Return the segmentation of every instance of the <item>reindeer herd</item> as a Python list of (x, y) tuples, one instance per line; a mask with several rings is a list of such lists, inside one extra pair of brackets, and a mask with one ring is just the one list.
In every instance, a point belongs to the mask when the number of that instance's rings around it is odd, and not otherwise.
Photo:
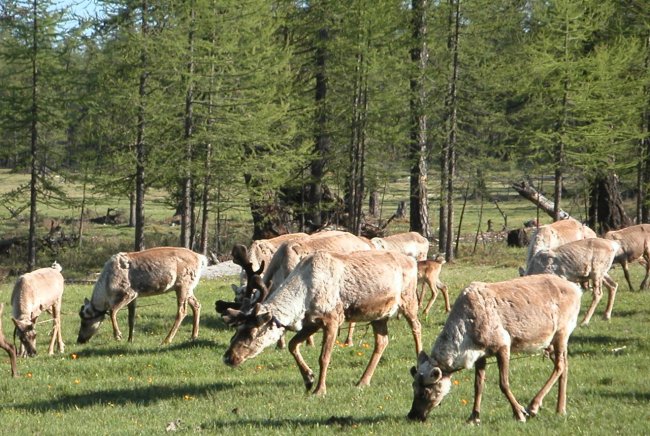
[[(347, 344), (351, 344), (355, 322), (368, 322), (374, 333), (374, 350), (357, 386), (367, 386), (388, 344), (388, 319), (400, 313), (411, 328), (417, 364), (411, 368), (414, 396), (408, 419), (424, 421), (450, 390), (454, 373), (463, 369), (475, 369), (475, 398), (469, 422), (478, 424), (487, 357), (496, 357), (499, 373), (499, 386), (511, 405), (514, 417), (522, 422), (539, 412), (542, 402), (554, 384), (558, 382), (557, 414), (566, 413), (567, 343), (577, 323), (582, 293), (591, 289), (593, 299), (581, 323), (588, 324), (602, 296), (603, 284), (609, 293), (604, 319), (610, 319), (618, 286), (607, 273), (614, 263), (619, 263), (632, 290), (627, 264), (643, 258), (647, 272), (640, 288), (646, 288), (650, 271), (650, 225), (642, 224), (605, 234), (603, 238), (572, 218), (537, 228), (532, 236), (521, 277), (497, 283), (471, 282), (460, 294), (451, 307), (446, 285), (439, 279), (445, 256), (427, 257), (430, 242), (414, 231), (371, 240), (341, 231), (328, 231), (311, 234), (297, 233), (254, 242), (249, 248), (237, 244), (233, 249), (233, 261), (243, 268), (239, 285), (233, 285), (234, 300), (215, 302), (215, 310), (235, 332), (223, 357), (224, 364), (235, 368), (273, 345), (284, 346), (284, 334), (295, 332), (288, 345), (307, 390), (317, 395), (325, 395), (328, 368), (339, 331), (345, 322), (349, 323)], [(193, 294), (208, 259), (184, 248), (162, 247), (136, 252), (115, 254), (106, 262), (90, 296), (80, 308), (80, 326), (77, 343), (87, 343), (109, 314), (115, 339), (122, 338), (116, 316), (120, 308), (128, 307), (129, 343), (133, 338), (137, 298), (174, 291), (177, 298), (177, 316), (163, 343), (171, 343), (190, 306), (194, 314), (191, 340), (198, 337), (201, 305)], [(64, 282), (59, 263), (19, 276), (11, 297), (14, 336), (20, 338), (18, 350), (3, 337), (0, 317), (0, 347), (9, 354), (13, 376), (17, 375), (16, 356), (34, 356), (37, 317), (45, 310), (52, 314), (54, 326), (48, 352), (53, 355), (55, 345), (63, 353), (60, 313)], [(549, 378), (526, 408), (517, 401), (509, 386), (509, 366), (512, 353), (543, 351), (555, 364)], [(432, 294), (422, 313), (426, 316), (441, 290), (448, 317), (429, 354), (422, 349), (421, 326), (418, 315), (425, 298), (425, 284)], [(317, 378), (301, 354), (300, 347), (318, 331), (323, 331)]]

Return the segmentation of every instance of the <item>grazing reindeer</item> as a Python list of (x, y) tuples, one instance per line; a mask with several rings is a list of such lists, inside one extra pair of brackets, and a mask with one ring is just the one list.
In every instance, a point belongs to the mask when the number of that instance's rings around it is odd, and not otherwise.
[[(552, 249), (573, 241), (597, 237), (596, 233), (587, 226), (572, 218), (557, 221), (550, 224), (541, 226), (533, 233), (528, 249), (526, 261), (526, 270), (535, 253), (543, 249)], [(521, 276), (525, 275), (525, 270), (521, 267), (519, 270)]]
[(646, 274), (639, 288), (644, 289), (648, 287), (648, 281), (650, 274), (650, 224), (639, 224), (619, 230), (610, 231), (605, 234), (604, 238), (616, 241), (620, 244), (620, 249), (615, 258), (615, 262), (620, 263), (623, 269), (626, 280), (631, 292), (633, 290), (628, 269), (628, 264), (642, 257), (645, 261)]
[(64, 288), (64, 279), (61, 273), (62, 267), (55, 261), (51, 267), (38, 269), (20, 276), (16, 282), (11, 296), (12, 314), (12, 320), (15, 326), (15, 333), (19, 336), (20, 344), (18, 355), (34, 357), (37, 353), (36, 348), (36, 335), (35, 326), (38, 318), (43, 311), (51, 312), (53, 323), (53, 329), (48, 351), (48, 355), (53, 355), (55, 342), (60, 353), (64, 353), (64, 344), (61, 333), (61, 313), (62, 296)]
[(438, 255), (433, 259), (418, 261), (417, 265), (418, 271), (418, 280), (422, 280), (422, 284), (421, 291), (418, 296), (418, 304), (422, 306), (426, 284), (430, 288), (432, 296), (425, 308), (423, 312), (426, 318), (430, 309), (437, 298), (438, 290), (442, 292), (445, 303), (445, 310), (447, 314), (450, 310), (450, 306), (447, 286), (439, 280), (439, 276), (441, 271), (442, 265), (446, 263), (444, 258), (442, 255)]
[(424, 261), (427, 257), (429, 246), (429, 241), (417, 232), (409, 232), (405, 233), (401, 233), (382, 238), (376, 237), (371, 239), (371, 243), (375, 246), (376, 249), (400, 252), (414, 258), (418, 261)]
[(10, 343), (5, 339), (2, 328), (2, 315), (4, 308), (4, 304), (0, 302), (0, 348), (6, 351), (9, 357), (10, 361), (11, 369), (11, 373), (13, 377), (17, 377), (18, 373), (17, 371), (16, 356), (16, 351), (14, 345)]
[(192, 339), (198, 338), (200, 311), (200, 304), (194, 295), (194, 289), (198, 284), (203, 269), (207, 267), (207, 257), (187, 249), (175, 247), (159, 247), (138, 252), (120, 253), (115, 254), (106, 262), (96, 283), (90, 300), (85, 299), (79, 313), (81, 323), (77, 343), (84, 344), (97, 332), (107, 313), (110, 312), (114, 336), (118, 341), (123, 337), (117, 323), (117, 312), (125, 306), (128, 306), (128, 314), (129, 332), (128, 341), (132, 342), (135, 317), (136, 299), (165, 293), (173, 289), (176, 293), (178, 309), (174, 324), (163, 343), (170, 343), (187, 313), (187, 303), (191, 306), (194, 317), (193, 322)]
[[(555, 382), (559, 379), (557, 413), (565, 414), (568, 364), (567, 357), (567, 347), (569, 336), (575, 328), (580, 308), (581, 291), (579, 286), (554, 275), (542, 274), (495, 283), (472, 282), (458, 297), (446, 322), (432, 349), (430, 357), (424, 351), (418, 356), (417, 367), (412, 367), (414, 398), (408, 419), (424, 421), (432, 408), (437, 407), (450, 390), (452, 373), (464, 369), (475, 368), (475, 393), (473, 409), (468, 421), (472, 423), (480, 423), (480, 407), (485, 377), (486, 357), (496, 356), (499, 372), (499, 382), (501, 390), (509, 401), (515, 418), (521, 421), (538, 413), (544, 398)], [(518, 402), (509, 387), (509, 364), (511, 353), (536, 351), (545, 349), (554, 360), (554, 369), (550, 377), (525, 410)]]
[(347, 254), (328, 252), (318, 252), (303, 258), (283, 284), (263, 302), (247, 313), (230, 309), (224, 320), (231, 325), (236, 325), (237, 329), (224, 356), (224, 363), (234, 367), (257, 355), (280, 338), (287, 329), (299, 331), (289, 342), (289, 348), (301, 372), (306, 389), (311, 391), (314, 381), (314, 374), (302, 357), (299, 350), (301, 343), (318, 330), (323, 329), (323, 340), (320, 358), (320, 373), (318, 382), (313, 394), (326, 394), (326, 376), (338, 329), (345, 320), (371, 322), (375, 338), (375, 347), (369, 363), (358, 384), (364, 386), (369, 384), (375, 369), (388, 342), (387, 320), (398, 311), (403, 313), (411, 328), (417, 354), (421, 349), (421, 327), (417, 315), (417, 272), (416, 263), (413, 259), (399, 253), (382, 251), (363, 251)]
[(584, 284), (591, 281), (593, 285), (593, 295), (592, 302), (586, 313), (581, 325), (588, 325), (597, 305), (602, 297), (602, 288), (603, 282), (608, 289), (609, 293), (607, 305), (604, 315), (605, 321), (610, 319), (618, 285), (607, 273), (611, 267), (616, 254), (621, 246), (615, 241), (598, 238), (590, 238), (565, 244), (555, 249), (547, 249), (537, 252), (530, 261), (526, 275), (550, 273), (560, 276), (570, 281), (583, 285), (583, 290), (587, 290)]

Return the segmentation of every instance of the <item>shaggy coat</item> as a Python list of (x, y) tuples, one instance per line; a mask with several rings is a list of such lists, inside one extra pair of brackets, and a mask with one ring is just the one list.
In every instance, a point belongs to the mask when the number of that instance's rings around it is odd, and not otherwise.
[(608, 274), (616, 254), (620, 249), (620, 245), (615, 241), (598, 238), (591, 238), (567, 243), (555, 249), (541, 250), (534, 255), (529, 264), (526, 275), (547, 273), (557, 275), (575, 283), (584, 284), (591, 281), (593, 285), (593, 297), (592, 302), (583, 319), (582, 325), (588, 324), (602, 296), (602, 288), (603, 282), (608, 289), (609, 293), (607, 306), (604, 316), (606, 320), (610, 319), (618, 285)]
[(605, 234), (604, 238), (616, 241), (620, 244), (620, 248), (615, 258), (615, 262), (620, 263), (630, 290), (633, 290), (628, 269), (628, 264), (641, 258), (645, 261), (646, 274), (639, 288), (644, 289), (648, 287), (648, 282), (650, 274), (650, 224), (640, 224), (625, 228), (620, 230), (610, 231)]
[[(572, 218), (557, 221), (551, 224), (541, 226), (533, 233), (528, 249), (526, 261), (526, 269), (527, 269), (531, 259), (537, 252), (543, 249), (553, 249), (569, 242), (597, 237), (596, 233), (587, 226)], [(524, 271), (520, 271), (522, 275)]]
[[(579, 286), (554, 275), (543, 274), (495, 283), (474, 282), (464, 289), (455, 302), (444, 326), (433, 346), (430, 357), (423, 352), (418, 356), (417, 367), (412, 368), (414, 399), (407, 418), (424, 421), (432, 408), (437, 407), (450, 390), (452, 373), (464, 369), (475, 368), (475, 395), (473, 409), (469, 421), (475, 423), (480, 422), (480, 406), (485, 376), (486, 358), (496, 356), (499, 372), (500, 387), (510, 403), (516, 420), (525, 421), (527, 416), (537, 414), (544, 398), (555, 382), (559, 379), (559, 393), (556, 411), (565, 414), (566, 404), (567, 360), (567, 345), (569, 337), (575, 327), (580, 308), (581, 291)], [(531, 402), (527, 410), (518, 403), (509, 386), (509, 364), (511, 353), (541, 351), (547, 351), (554, 361), (554, 369), (549, 379)]]
[[(296, 241), (310, 237), (305, 233), (290, 233), (269, 239), (256, 240), (252, 242), (248, 250), (249, 259), (253, 270), (257, 270), (263, 265), (268, 266), (274, 254), (283, 243)], [(246, 284), (246, 274), (243, 270), (240, 277), (240, 284), (242, 285)], [(263, 276), (264, 269), (262, 273)]]
[(12, 320), (15, 326), (15, 330), (21, 342), (19, 356), (36, 356), (36, 336), (35, 325), (40, 314), (44, 311), (50, 312), (53, 320), (53, 328), (48, 353), (50, 355), (54, 354), (55, 341), (59, 352), (64, 353), (64, 344), (61, 333), (61, 307), (64, 288), (64, 279), (61, 273), (62, 267), (55, 261), (51, 267), (38, 269), (20, 276), (16, 282), (11, 296), (12, 314)]
[(396, 251), (405, 254), (414, 258), (418, 261), (424, 261), (427, 257), (429, 246), (429, 241), (417, 232), (408, 232), (406, 233), (401, 233), (382, 238), (377, 237), (371, 239), (371, 243), (378, 249), (383, 250)]
[(115, 254), (106, 262), (94, 287), (90, 301), (86, 298), (80, 312), (81, 324), (77, 343), (85, 343), (97, 332), (106, 314), (110, 311), (114, 337), (119, 340), (122, 336), (117, 323), (117, 312), (128, 304), (129, 314), (129, 331), (128, 342), (132, 341), (135, 318), (136, 298), (158, 295), (174, 290), (177, 298), (177, 315), (174, 323), (163, 343), (170, 343), (187, 313), (187, 303), (191, 306), (194, 317), (192, 339), (198, 337), (200, 310), (200, 304), (194, 295), (194, 289), (198, 284), (203, 269), (207, 267), (207, 257), (187, 249), (175, 247), (159, 247), (138, 252), (120, 253)]
[(311, 390), (314, 382), (314, 374), (302, 357), (299, 350), (300, 344), (319, 329), (323, 328), (323, 341), (320, 360), (320, 375), (314, 394), (324, 394), (326, 390), (326, 374), (339, 327), (345, 320), (371, 322), (375, 337), (375, 347), (369, 363), (358, 385), (368, 385), (381, 356), (388, 343), (387, 319), (398, 312), (402, 313), (411, 327), (417, 354), (421, 349), (421, 328), (417, 316), (417, 268), (413, 259), (399, 253), (380, 251), (365, 251), (348, 254), (320, 252), (307, 256), (301, 261), (282, 285), (250, 314), (233, 312), (224, 318), (228, 323), (239, 325), (224, 356), (224, 362), (230, 366), (237, 366), (262, 352), (264, 348), (276, 342), (286, 330), (299, 331), (290, 342), (289, 348), (297, 363), (307, 390)]
[(284, 243), (281, 245), (273, 256), (264, 275), (264, 283), (272, 292), (280, 286), (293, 270), (303, 257), (318, 251), (328, 251), (340, 253), (349, 253), (357, 251), (362, 251), (371, 250), (373, 247), (367, 239), (359, 237), (350, 233), (341, 231), (327, 231), (311, 235), (308, 239)]

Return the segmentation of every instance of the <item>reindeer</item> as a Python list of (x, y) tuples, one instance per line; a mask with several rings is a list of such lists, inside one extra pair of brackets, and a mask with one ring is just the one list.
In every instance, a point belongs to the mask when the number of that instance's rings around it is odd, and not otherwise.
[(403, 313), (411, 328), (417, 354), (421, 349), (421, 327), (417, 315), (417, 267), (413, 259), (396, 252), (374, 251), (364, 251), (346, 254), (320, 251), (302, 259), (286, 280), (262, 303), (258, 303), (253, 310), (246, 312), (229, 309), (224, 321), (238, 327), (223, 358), (225, 364), (235, 367), (261, 353), (263, 349), (277, 341), (287, 329), (299, 332), (290, 341), (289, 348), (300, 370), (306, 390), (310, 391), (314, 383), (314, 374), (302, 357), (299, 350), (301, 343), (318, 330), (323, 328), (323, 340), (320, 358), (320, 370), (319, 379), (313, 394), (320, 395), (326, 394), (326, 377), (330, 359), (339, 326), (345, 321), (367, 321), (371, 323), (375, 338), (375, 347), (367, 367), (357, 385), (364, 386), (369, 384), (375, 369), (388, 342), (387, 320), (398, 311)]
[(418, 274), (418, 280), (422, 280), (422, 284), (421, 291), (418, 296), (418, 303), (420, 307), (423, 302), (425, 287), (427, 284), (431, 291), (431, 297), (423, 312), (426, 318), (430, 309), (434, 303), (438, 294), (438, 289), (442, 292), (445, 303), (445, 311), (447, 314), (450, 310), (450, 305), (448, 293), (446, 285), (440, 281), (439, 276), (441, 271), (442, 265), (446, 263), (443, 255), (438, 255), (434, 258), (420, 261), (417, 262)]
[(5, 338), (3, 333), (2, 324), (2, 315), (4, 308), (4, 304), (0, 302), (0, 348), (6, 351), (8, 355), (10, 360), (11, 370), (12, 377), (17, 377), (18, 373), (17, 371), (16, 356), (16, 350), (13, 344), (9, 343)]
[(377, 249), (384, 250), (393, 250), (410, 256), (414, 258), (418, 261), (424, 261), (427, 257), (429, 246), (429, 241), (417, 232), (408, 232), (406, 233), (401, 233), (382, 238), (378, 237), (372, 238), (371, 242)]
[(128, 342), (132, 342), (137, 298), (158, 295), (174, 290), (176, 294), (178, 307), (175, 321), (163, 344), (167, 344), (171, 342), (187, 312), (187, 303), (191, 306), (194, 318), (191, 339), (198, 338), (200, 311), (201, 306), (194, 294), (194, 290), (198, 283), (203, 269), (207, 267), (207, 257), (187, 249), (175, 247), (159, 247), (137, 252), (121, 252), (114, 255), (106, 262), (94, 287), (90, 301), (86, 297), (79, 313), (81, 324), (77, 341), (81, 344), (86, 343), (97, 332), (107, 313), (110, 312), (114, 338), (120, 340), (122, 335), (117, 322), (117, 312), (127, 305), (129, 329)]
[[(557, 413), (564, 414), (566, 410), (566, 394), (568, 363), (567, 358), (567, 346), (569, 337), (576, 325), (580, 307), (581, 291), (579, 286), (554, 275), (542, 274), (496, 283), (472, 282), (458, 297), (444, 326), (433, 346), (430, 357), (424, 351), (419, 354), (416, 367), (412, 367), (414, 397), (408, 419), (424, 421), (432, 408), (437, 407), (449, 392), (453, 373), (462, 369), (475, 368), (475, 393), (473, 409), (468, 422), (478, 424), (480, 420), (480, 407), (485, 377), (486, 358), (496, 356), (499, 372), (499, 382), (501, 390), (509, 401), (515, 418), (521, 421), (538, 413), (544, 398), (555, 382), (559, 379)], [(550, 377), (525, 410), (518, 402), (509, 387), (509, 364), (511, 353), (536, 351), (545, 349), (554, 362), (554, 369)]]
[(602, 296), (602, 288), (603, 282), (608, 289), (609, 293), (607, 305), (604, 315), (605, 321), (610, 319), (618, 285), (607, 273), (611, 267), (616, 254), (620, 249), (620, 245), (615, 241), (598, 238), (590, 238), (571, 242), (554, 249), (542, 249), (533, 256), (526, 271), (526, 275), (548, 273), (560, 276), (568, 280), (582, 285), (584, 291), (588, 290), (584, 283), (591, 281), (593, 285), (593, 295), (592, 302), (581, 324), (584, 326), (588, 324)]
[(645, 267), (646, 271), (645, 276), (639, 288), (644, 289), (648, 287), (648, 281), (650, 273), (650, 224), (639, 224), (619, 230), (610, 231), (605, 234), (604, 238), (616, 241), (620, 244), (620, 249), (615, 258), (615, 262), (620, 263), (623, 269), (626, 280), (631, 292), (633, 289), (628, 269), (628, 264), (638, 259), (643, 258), (645, 262)]
[[(251, 267), (255, 270), (259, 269), (262, 265), (268, 265), (276, 251), (283, 243), (301, 240), (309, 237), (309, 235), (305, 233), (288, 233), (274, 238), (257, 240), (252, 242), (248, 250), (249, 262), (251, 263)], [(247, 277), (244, 269), (243, 268), (240, 277), (240, 285), (245, 285)], [(263, 274), (265, 268), (262, 268), (261, 274)]]
[[(543, 249), (552, 249), (573, 241), (598, 237), (596, 233), (587, 226), (572, 218), (555, 221), (551, 224), (540, 226), (533, 234), (529, 243), (526, 261), (526, 268), (527, 268), (534, 254)], [(520, 268), (519, 272), (522, 277), (525, 273), (525, 269)]]
[(11, 296), (12, 314), (12, 320), (15, 327), (14, 334), (18, 336), (21, 344), (19, 348), (18, 354), (23, 357), (27, 356), (32, 357), (37, 354), (36, 345), (36, 333), (35, 326), (39, 316), (44, 310), (52, 314), (53, 328), (48, 351), (48, 355), (54, 355), (55, 342), (59, 352), (64, 353), (64, 344), (61, 333), (61, 313), (62, 296), (64, 288), (64, 279), (61, 273), (61, 265), (54, 261), (51, 267), (43, 268), (21, 275), (16, 282)]

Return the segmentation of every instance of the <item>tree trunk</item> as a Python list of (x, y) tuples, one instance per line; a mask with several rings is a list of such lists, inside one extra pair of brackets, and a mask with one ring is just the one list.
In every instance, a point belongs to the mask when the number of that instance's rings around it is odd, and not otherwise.
[(594, 181), (590, 194), (589, 221), (589, 226), (594, 229), (600, 234), (606, 233), (607, 231), (620, 229), (632, 225), (632, 221), (626, 213), (618, 187), (618, 177), (614, 174), (599, 174)]
[(520, 181), (522, 182), (512, 184), (511, 187), (517, 191), (521, 196), (534, 203), (537, 207), (539, 209), (543, 211), (552, 218), (559, 217), (559, 219), (567, 219), (570, 215), (561, 209), (556, 212), (554, 202), (548, 199), (528, 183), (525, 181)]
[(184, 124), (185, 154), (185, 172), (182, 183), (182, 197), (181, 202), (182, 206), (181, 215), (180, 238), (180, 246), (186, 248), (192, 248), (193, 231), (191, 230), (194, 221), (192, 217), (192, 198), (193, 184), (191, 167), (193, 155), (192, 137), (193, 133), (193, 86), (194, 64), (193, 58), (194, 42), (194, 27), (195, 12), (193, 6), (190, 6), (190, 18), (191, 22), (188, 34), (188, 49), (189, 59), (187, 67), (188, 79), (188, 84), (185, 99), (185, 120)]
[(37, 103), (38, 95), (38, 68), (37, 63), (38, 41), (37, 35), (38, 29), (38, 0), (33, 0), (32, 55), (32, 90), (31, 113), (31, 131), (30, 154), (30, 209), (29, 226), (27, 267), (28, 271), (32, 271), (36, 265), (36, 248), (37, 204), (38, 163), (37, 159), (38, 135), (38, 107)]
[[(145, 217), (144, 213), (145, 183), (145, 166), (147, 158), (147, 154), (145, 142), (145, 106), (147, 78), (147, 55), (144, 46), (141, 50), (141, 55), (140, 64), (142, 69), (139, 79), (139, 103), (137, 121), (136, 155), (137, 159), (136, 168), (136, 179), (135, 184), (136, 201), (134, 251), (140, 251), (145, 248), (144, 237), (144, 233)], [(148, 33), (147, 16), (148, 5), (146, 0), (143, 0), (141, 4), (142, 10), (142, 15), (141, 32), (144, 39)]]
[(448, 44), (452, 56), (451, 71), (448, 89), (448, 95), (445, 104), (447, 111), (447, 144), (446, 148), (447, 158), (447, 168), (445, 168), (447, 175), (446, 201), (447, 217), (446, 223), (445, 248), (446, 260), (449, 262), (455, 258), (455, 254), (453, 250), (453, 235), (454, 207), (453, 203), (454, 183), (456, 168), (456, 154), (455, 150), (457, 141), (457, 112), (458, 104), (457, 91), (459, 72), (459, 39), (460, 17), (460, 0), (450, 0), (450, 13), (449, 24), (450, 32)]
[(318, 229), (322, 224), (322, 215), (321, 206), (323, 193), (322, 186), (322, 179), (324, 175), (325, 163), (325, 159), (330, 147), (330, 136), (327, 127), (330, 115), (327, 106), (327, 76), (326, 72), (327, 54), (326, 44), (329, 38), (329, 33), (327, 29), (320, 29), (318, 33), (317, 47), (315, 54), (316, 73), (315, 77), (316, 81), (315, 97), (316, 111), (315, 157), (310, 166), (311, 176), (311, 181), (309, 193), (309, 204), (310, 218), (312, 226)]
[(428, 57), (428, 50), (426, 42), (427, 27), (426, 10), (428, 6), (428, 0), (412, 0), (412, 30), (414, 46), (411, 51), (411, 61), (416, 64), (415, 75), (410, 81), (411, 96), (410, 101), (411, 122), (410, 143), (409, 152), (412, 165), (410, 172), (410, 213), (409, 218), (410, 230), (420, 233), (427, 238), (431, 237), (430, 232), (428, 209), (427, 182), (427, 166), (428, 142), (427, 117), (425, 107), (427, 98), (424, 80), (426, 73)]
[[(642, 179), (638, 190), (640, 214), (638, 218), (638, 223), (650, 223), (650, 199), (647, 197), (650, 190), (650, 86), (644, 86), (645, 107), (642, 116), (641, 127), (643, 138), (641, 141), (641, 179)], [(645, 38), (646, 52), (645, 67), (646, 75), (650, 70), (650, 35)]]

